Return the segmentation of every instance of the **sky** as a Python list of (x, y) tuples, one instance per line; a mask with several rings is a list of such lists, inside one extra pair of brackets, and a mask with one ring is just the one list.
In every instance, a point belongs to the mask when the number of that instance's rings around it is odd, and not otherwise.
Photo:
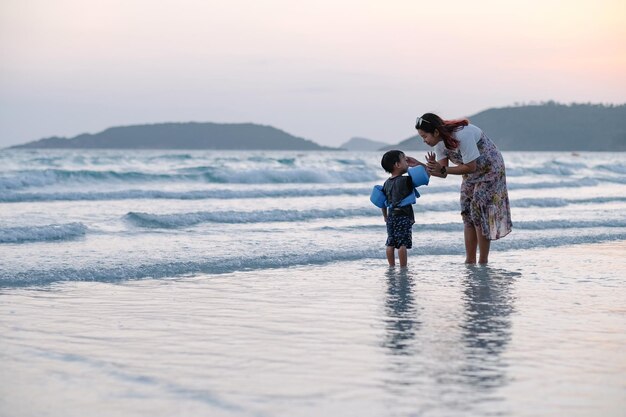
[(414, 134), (414, 118), (425, 112), (435, 112), (446, 118), (468, 116), (489, 108), (552, 100), (560, 102), (626, 103), (626, 0), (428, 0), (156, 0), (1, 0), (0, 5), (0, 148), (52, 136), (70, 137), (83, 133), (96, 133), (112, 126), (166, 122), (255, 123), (272, 126), (323, 145), (337, 146), (356, 136), (394, 144)]

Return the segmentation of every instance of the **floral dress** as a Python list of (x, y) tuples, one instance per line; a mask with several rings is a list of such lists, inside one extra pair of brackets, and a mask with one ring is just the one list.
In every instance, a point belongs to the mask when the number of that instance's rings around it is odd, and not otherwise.
[[(505, 236), (511, 232), (512, 226), (504, 162), (501, 154), (495, 145), (483, 132), (477, 145), (480, 155), (476, 160), (477, 168), (475, 172), (463, 175), (460, 199), (462, 219), (465, 225), (470, 226), (480, 227), (484, 236), (490, 240), (496, 240)], [(458, 148), (453, 150), (446, 149), (445, 153), (449, 160), (457, 165), (464, 164)]]

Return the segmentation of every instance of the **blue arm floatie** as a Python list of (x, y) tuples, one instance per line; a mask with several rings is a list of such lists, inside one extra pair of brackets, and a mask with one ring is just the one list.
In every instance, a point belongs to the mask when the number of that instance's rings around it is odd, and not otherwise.
[(428, 185), (430, 176), (426, 171), (425, 166), (420, 165), (413, 167), (408, 168), (408, 175), (412, 178), (413, 186), (416, 188), (423, 185)]
[(387, 200), (385, 194), (381, 185), (375, 185), (371, 193), (370, 197), (370, 201), (376, 206), (380, 208), (385, 208), (387, 205)]
[[(408, 173), (412, 180), (414, 188), (424, 185), (428, 185), (429, 181), (429, 177), (424, 166), (419, 165), (419, 166), (409, 168)], [(388, 207), (386, 196), (381, 185), (375, 185), (370, 196), (370, 201), (376, 206), (380, 208)], [(414, 204), (420, 195), (416, 188), (413, 193), (410, 194), (400, 202), (399, 207)]]

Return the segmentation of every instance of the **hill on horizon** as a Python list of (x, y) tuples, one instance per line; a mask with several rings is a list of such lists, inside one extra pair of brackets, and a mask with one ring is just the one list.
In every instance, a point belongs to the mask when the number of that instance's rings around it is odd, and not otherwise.
[[(552, 101), (540, 104), (488, 109), (468, 117), (471, 123), (481, 128), (500, 150), (507, 151), (626, 151), (626, 104), (618, 105), (588, 104), (559, 104)], [(383, 147), (381, 151), (391, 149), (422, 150), (431, 150), (429, 146), (425, 145), (419, 135), (414, 135), (394, 145)]]
[[(551, 101), (546, 103), (487, 109), (469, 117), (470, 122), (480, 127), (496, 144), (502, 151), (626, 151), (626, 104), (616, 105), (590, 104), (559, 104)], [(72, 138), (52, 137), (13, 146), (9, 148), (80, 149), (162, 149), (251, 150), (339, 150), (340, 148), (326, 147), (304, 138), (294, 136), (274, 127), (250, 123), (228, 124), (189, 122), (185, 123), (162, 123), (112, 127), (95, 134), (82, 134)], [(385, 150), (397, 148), (405, 150), (431, 150), (417, 134), (390, 146), (364, 138), (353, 138), (341, 146), (352, 150)]]
[(20, 145), (13, 146), (10, 148), (113, 149), (180, 149), (235, 150), (324, 150), (337, 149), (319, 145), (312, 141), (291, 135), (274, 127), (249, 123), (235, 124), (227, 124), (188, 122), (186, 123), (162, 123), (113, 127), (95, 134), (82, 134), (72, 138), (54, 137), (46, 138)]
[(360, 137), (354, 137), (347, 141), (339, 147), (347, 150), (358, 151), (374, 151), (388, 145), (387, 143), (383, 142)]

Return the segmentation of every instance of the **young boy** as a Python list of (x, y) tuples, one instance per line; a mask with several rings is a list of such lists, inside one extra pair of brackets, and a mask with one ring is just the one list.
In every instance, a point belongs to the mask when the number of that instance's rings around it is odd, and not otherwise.
[[(407, 266), (407, 249), (412, 249), (412, 226), (415, 222), (413, 209), (411, 204), (399, 206), (400, 202), (415, 191), (412, 178), (406, 174), (408, 170), (407, 158), (403, 152), (398, 150), (392, 150), (385, 153), (382, 158), (381, 163), (384, 170), (392, 175), (384, 182), (383, 189), (389, 207), (382, 207), (382, 213), (387, 226), (386, 256), (390, 266), (395, 266), (395, 249), (398, 249), (398, 256), (401, 268)], [(419, 164), (423, 164), (413, 160)]]

